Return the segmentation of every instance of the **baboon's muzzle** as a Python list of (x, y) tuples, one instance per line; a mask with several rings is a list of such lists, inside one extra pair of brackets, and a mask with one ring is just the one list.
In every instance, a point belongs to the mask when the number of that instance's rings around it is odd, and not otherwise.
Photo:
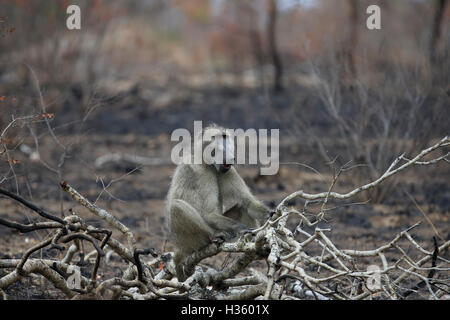
[(223, 173), (227, 172), (231, 167), (231, 165), (229, 164), (221, 164), (219, 167), (220, 172)]

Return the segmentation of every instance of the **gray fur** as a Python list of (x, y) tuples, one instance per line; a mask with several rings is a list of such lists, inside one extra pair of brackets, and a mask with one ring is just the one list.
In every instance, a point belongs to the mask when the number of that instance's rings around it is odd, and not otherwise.
[[(267, 218), (269, 214), (269, 209), (254, 197), (245, 183), (233, 166), (226, 172), (220, 172), (214, 164), (180, 164), (175, 170), (167, 197), (166, 204), (166, 215), (171, 237), (177, 248), (174, 261), (177, 269), (177, 276), (180, 281), (184, 281), (189, 275), (184, 273), (181, 266), (183, 259), (193, 252), (202, 248), (211, 243), (215, 233), (223, 231), (232, 235), (257, 226), (257, 220)], [(225, 129), (215, 126), (214, 128), (221, 128), (221, 134), (226, 133)]]

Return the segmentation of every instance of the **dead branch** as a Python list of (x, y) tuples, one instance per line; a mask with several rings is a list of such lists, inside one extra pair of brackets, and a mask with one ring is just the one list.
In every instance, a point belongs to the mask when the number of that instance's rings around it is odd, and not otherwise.
[(154, 166), (167, 164), (171, 164), (165, 160), (161, 158), (152, 158), (135, 155), (116, 153), (112, 153), (110, 154), (106, 154), (99, 157), (95, 160), (95, 167), (101, 167), (107, 163), (111, 162), (114, 163), (120, 163), (125, 162), (130, 163), (135, 165)]

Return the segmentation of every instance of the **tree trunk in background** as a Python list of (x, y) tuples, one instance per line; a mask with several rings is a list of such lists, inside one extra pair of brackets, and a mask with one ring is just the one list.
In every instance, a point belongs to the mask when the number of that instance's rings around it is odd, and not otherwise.
[(347, 59), (348, 67), (350, 71), (350, 75), (354, 78), (356, 75), (356, 63), (355, 59), (356, 51), (358, 43), (358, 12), (359, 8), (357, 0), (349, 0), (350, 12), (350, 18), (349, 16), (350, 23), (350, 31), (349, 36), (350, 38), (348, 42), (347, 55)]
[(260, 32), (255, 29), (253, 29), (249, 31), (249, 36), (251, 44), (253, 57), (254, 57), (255, 65), (255, 69), (258, 70), (258, 77), (259, 85), (260, 89), (264, 90), (264, 69), (263, 71), (264, 63), (264, 56), (263, 49)]
[(437, 58), (436, 48), (441, 32), (441, 27), (443, 15), (445, 10), (445, 6), (447, 2), (447, 0), (438, 0), (436, 4), (435, 12), (433, 22), (431, 38), (430, 47), (430, 53), (429, 51), (431, 63), (433, 64), (436, 62)]
[(277, 11), (277, 5), (276, 0), (268, 0), (267, 5), (267, 14), (268, 18), (267, 27), (267, 35), (268, 39), (269, 51), (274, 69), (274, 85), (273, 89), (275, 93), (279, 93), (283, 90), (282, 81), (283, 69), (281, 60), (277, 49), (276, 40), (276, 33)]
[(255, 7), (256, 2), (253, 1), (249, 2), (238, 0), (247, 17), (248, 17), (247, 24), (247, 34), (250, 44), (254, 67), (256, 71), (255, 77), (258, 79), (254, 79), (258, 84), (259, 89), (264, 90), (264, 66), (265, 56), (262, 37), (259, 25), (260, 17), (260, 13)]

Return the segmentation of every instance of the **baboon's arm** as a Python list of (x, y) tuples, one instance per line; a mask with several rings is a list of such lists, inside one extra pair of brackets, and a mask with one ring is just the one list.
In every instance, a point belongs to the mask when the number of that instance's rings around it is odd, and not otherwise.
[(226, 211), (223, 215), (238, 221), (243, 224), (250, 228), (253, 228), (257, 226), (256, 219), (249, 215), (248, 213), (248, 209), (245, 207), (235, 204), (235, 205)]
[(250, 193), (250, 197), (246, 200), (250, 201), (248, 202), (247, 211), (250, 216), (256, 219), (264, 219), (268, 218), (270, 213), (270, 209), (265, 205), (258, 200), (252, 195)]
[(203, 218), (208, 225), (214, 229), (219, 230), (223, 230), (228, 232), (237, 233), (239, 232), (247, 229), (247, 226), (233, 219), (221, 214), (213, 213), (207, 213), (209, 214), (205, 214)]
[(237, 204), (235, 204), (235, 205), (226, 211), (223, 215), (232, 219), (240, 221), (242, 214), (242, 208)]
[(224, 179), (222, 187), (224, 199), (231, 199), (235, 205), (223, 215), (233, 218), (239, 214), (239, 220), (245, 223), (245, 216), (249, 216), (254, 219), (265, 219), (269, 217), (270, 209), (257, 199), (253, 195), (243, 180), (234, 168), (232, 168), (227, 175), (226, 179)]

